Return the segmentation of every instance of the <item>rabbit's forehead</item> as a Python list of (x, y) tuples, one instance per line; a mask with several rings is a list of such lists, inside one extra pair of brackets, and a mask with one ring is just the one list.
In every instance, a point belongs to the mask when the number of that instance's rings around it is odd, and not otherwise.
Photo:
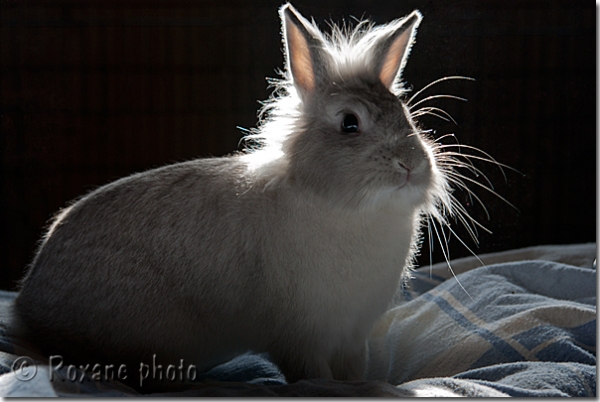
[(394, 119), (401, 117), (405, 114), (404, 108), (400, 100), (387, 90), (379, 90), (376, 88), (370, 88), (370, 90), (349, 88), (351, 89), (338, 90), (332, 89), (329, 93), (324, 106), (327, 116), (334, 118), (342, 114), (349, 113), (355, 113), (360, 115), (364, 119), (375, 119), (379, 120), (388, 117)]

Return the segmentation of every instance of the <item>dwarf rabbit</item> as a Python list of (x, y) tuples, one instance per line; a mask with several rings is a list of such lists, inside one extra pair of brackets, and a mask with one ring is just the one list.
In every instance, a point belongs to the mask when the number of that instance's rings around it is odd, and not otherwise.
[(366, 339), (376, 320), (386, 309), (417, 249), (423, 214), (438, 211), (448, 196), (449, 185), (437, 165), (433, 143), (420, 132), (400, 97), (404, 92), (400, 78), (421, 19), (419, 11), (383, 26), (359, 25), (353, 30), (334, 27), (332, 35), (325, 35), (287, 3), (280, 10), (286, 61), (284, 76), (262, 112), (258, 127), (250, 132), (246, 149), (231, 156), (193, 160), (135, 174), (98, 188), (61, 211), (53, 220), (32, 263), (15, 304), (15, 330), (48, 354), (58, 354), (74, 361), (141, 362), (156, 358), (166, 363), (194, 363), (199, 373), (245, 352), (268, 353), (289, 382), (311, 378), (362, 380), (366, 369)]

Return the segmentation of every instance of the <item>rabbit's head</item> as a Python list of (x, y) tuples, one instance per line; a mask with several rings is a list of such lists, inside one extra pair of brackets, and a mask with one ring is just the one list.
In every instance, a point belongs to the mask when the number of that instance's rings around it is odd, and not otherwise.
[(433, 206), (436, 202), (436, 193), (444, 193), (445, 184), (436, 167), (432, 148), (411, 119), (409, 111), (400, 99), (403, 93), (400, 75), (409, 53), (421, 16), (417, 10), (405, 18), (376, 28), (363, 22), (353, 29), (333, 27), (333, 33), (327, 38), (315, 25), (304, 19), (289, 3), (280, 9), (286, 55), (285, 79), (277, 82), (275, 94), (263, 111), (265, 115), (261, 127), (249, 137), (262, 141), (262, 146), (253, 157), (256, 162), (263, 157), (265, 171), (270, 171), (269, 166), (294, 184), (341, 204), (354, 206), (392, 199), (413, 206)]

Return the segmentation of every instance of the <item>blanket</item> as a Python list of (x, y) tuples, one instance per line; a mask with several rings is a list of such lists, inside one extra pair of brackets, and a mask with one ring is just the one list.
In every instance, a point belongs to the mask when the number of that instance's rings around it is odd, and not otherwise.
[[(198, 376), (197, 385), (187, 390), (153, 395), (158, 396), (389, 396), (403, 397), (464, 396), (470, 397), (529, 396), (555, 396), (596, 397), (596, 244), (565, 246), (542, 246), (466, 258), (423, 267), (413, 271), (409, 280), (399, 288), (393, 303), (376, 325), (368, 341), (369, 357), (367, 380), (360, 382), (342, 382), (330, 380), (305, 380), (288, 385), (278, 369), (265, 355), (245, 354)], [(30, 349), (17, 346), (5, 335), (5, 323), (9, 307), (16, 294), (12, 292), (0, 292), (0, 395), (7, 397), (20, 396), (135, 396), (139, 394), (113, 377), (99, 380), (75, 367), (56, 367)]]

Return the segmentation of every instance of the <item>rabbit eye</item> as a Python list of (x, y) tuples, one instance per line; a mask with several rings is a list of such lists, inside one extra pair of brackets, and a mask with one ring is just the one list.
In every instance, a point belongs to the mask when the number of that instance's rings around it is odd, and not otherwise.
[(343, 120), (342, 123), (342, 131), (345, 133), (355, 133), (359, 131), (359, 125), (358, 118), (353, 114), (350, 113), (345, 115)]

